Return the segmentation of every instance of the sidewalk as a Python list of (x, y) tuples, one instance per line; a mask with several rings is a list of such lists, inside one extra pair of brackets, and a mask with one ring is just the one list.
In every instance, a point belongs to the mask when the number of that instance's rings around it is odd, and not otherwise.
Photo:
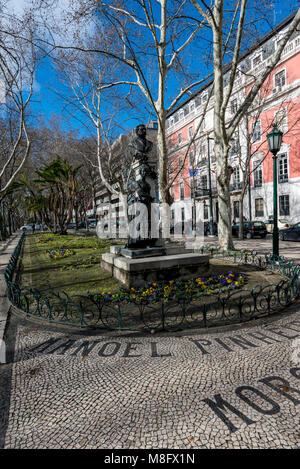
[(7, 288), (4, 276), (5, 269), (21, 235), (20, 233), (15, 233), (8, 239), (0, 243), (0, 341), (3, 340), (9, 308), (9, 305), (7, 297)]
[[(272, 236), (268, 235), (265, 239), (256, 238), (248, 240), (249, 239), (240, 240), (236, 238), (233, 238), (233, 242), (236, 249), (246, 249), (253, 250), (259, 253), (264, 254), (268, 254), (272, 253)], [(300, 242), (284, 241), (279, 241), (279, 255), (294, 260), (298, 263), (300, 263)], [(204, 236), (204, 244), (209, 244), (218, 245), (218, 237), (210, 237)]]

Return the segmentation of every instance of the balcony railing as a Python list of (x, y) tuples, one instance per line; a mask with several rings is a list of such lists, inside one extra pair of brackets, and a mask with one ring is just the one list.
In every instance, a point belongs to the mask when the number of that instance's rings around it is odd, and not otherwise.
[(290, 211), (289, 208), (282, 208), (280, 207), (279, 211), (279, 215), (282, 216), (288, 216), (290, 215)]
[(283, 175), (279, 175), (278, 180), (279, 184), (280, 183), (288, 182), (288, 175), (286, 174), (281, 174)]
[[(196, 189), (195, 192), (195, 197), (205, 197), (209, 196), (209, 191), (208, 187), (207, 189), (201, 188), (203, 189)], [(212, 195), (216, 195), (217, 193), (217, 189), (218, 188), (214, 187), (211, 189)]]
[(242, 186), (242, 183), (241, 182), (237, 183), (238, 182), (231, 184), (230, 187), (230, 191), (234, 191), (241, 190)]
[[(209, 189), (207, 188), (202, 188), (200, 189), (195, 189), (194, 193), (196, 198), (199, 197), (205, 197), (209, 196)], [(230, 185), (230, 191), (236, 191), (241, 190), (242, 186), (242, 185), (241, 181), (240, 183), (235, 183)], [(212, 195), (217, 195), (218, 191), (217, 192), (217, 187), (212, 187), (211, 191), (212, 193)]]

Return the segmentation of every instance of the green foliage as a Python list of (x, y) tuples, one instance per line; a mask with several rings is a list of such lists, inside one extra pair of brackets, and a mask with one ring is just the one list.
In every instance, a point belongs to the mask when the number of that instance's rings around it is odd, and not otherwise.
[(24, 175), (12, 185), (12, 189), (16, 190), (22, 187), (27, 189), (27, 194), (25, 201), (28, 210), (31, 215), (37, 214), (53, 233), (59, 232), (61, 234), (67, 233), (67, 227), (72, 217), (75, 196), (78, 189), (78, 185), (76, 179), (78, 173), (82, 167), (82, 165), (73, 168), (69, 162), (58, 157), (57, 159), (37, 170), (35, 174), (39, 177), (31, 182), (29, 182)]

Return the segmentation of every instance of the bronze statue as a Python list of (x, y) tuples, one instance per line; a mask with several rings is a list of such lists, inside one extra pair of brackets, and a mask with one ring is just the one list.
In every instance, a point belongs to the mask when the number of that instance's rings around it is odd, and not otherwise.
[[(136, 136), (129, 145), (131, 151), (135, 161), (139, 163), (138, 170), (138, 178), (136, 177), (132, 185), (132, 193), (131, 202), (138, 202), (143, 204), (147, 207), (148, 215), (148, 238), (144, 239), (139, 237), (135, 239), (129, 237), (127, 243), (126, 247), (133, 249), (146, 248), (155, 244), (155, 239), (150, 239), (151, 227), (151, 204), (154, 200), (154, 198), (151, 194), (151, 184), (149, 180), (154, 182), (157, 176), (153, 168), (150, 167), (148, 160), (148, 154), (151, 150), (153, 146), (152, 142), (146, 139), (146, 126), (143, 124), (139, 124), (135, 129)], [(137, 228), (139, 232), (139, 226)]]
[(139, 124), (135, 129), (136, 137), (132, 141), (130, 145), (130, 146), (133, 150), (133, 154), (136, 160), (142, 163), (146, 163), (148, 159), (147, 153), (148, 153), (152, 150), (153, 144), (152, 142), (146, 139), (146, 128), (144, 124)]

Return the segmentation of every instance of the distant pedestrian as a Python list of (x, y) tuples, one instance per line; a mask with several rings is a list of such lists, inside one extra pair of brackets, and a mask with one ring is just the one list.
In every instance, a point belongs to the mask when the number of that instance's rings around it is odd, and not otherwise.
[(35, 230), (35, 224), (32, 224), (32, 234), (34, 234)]

